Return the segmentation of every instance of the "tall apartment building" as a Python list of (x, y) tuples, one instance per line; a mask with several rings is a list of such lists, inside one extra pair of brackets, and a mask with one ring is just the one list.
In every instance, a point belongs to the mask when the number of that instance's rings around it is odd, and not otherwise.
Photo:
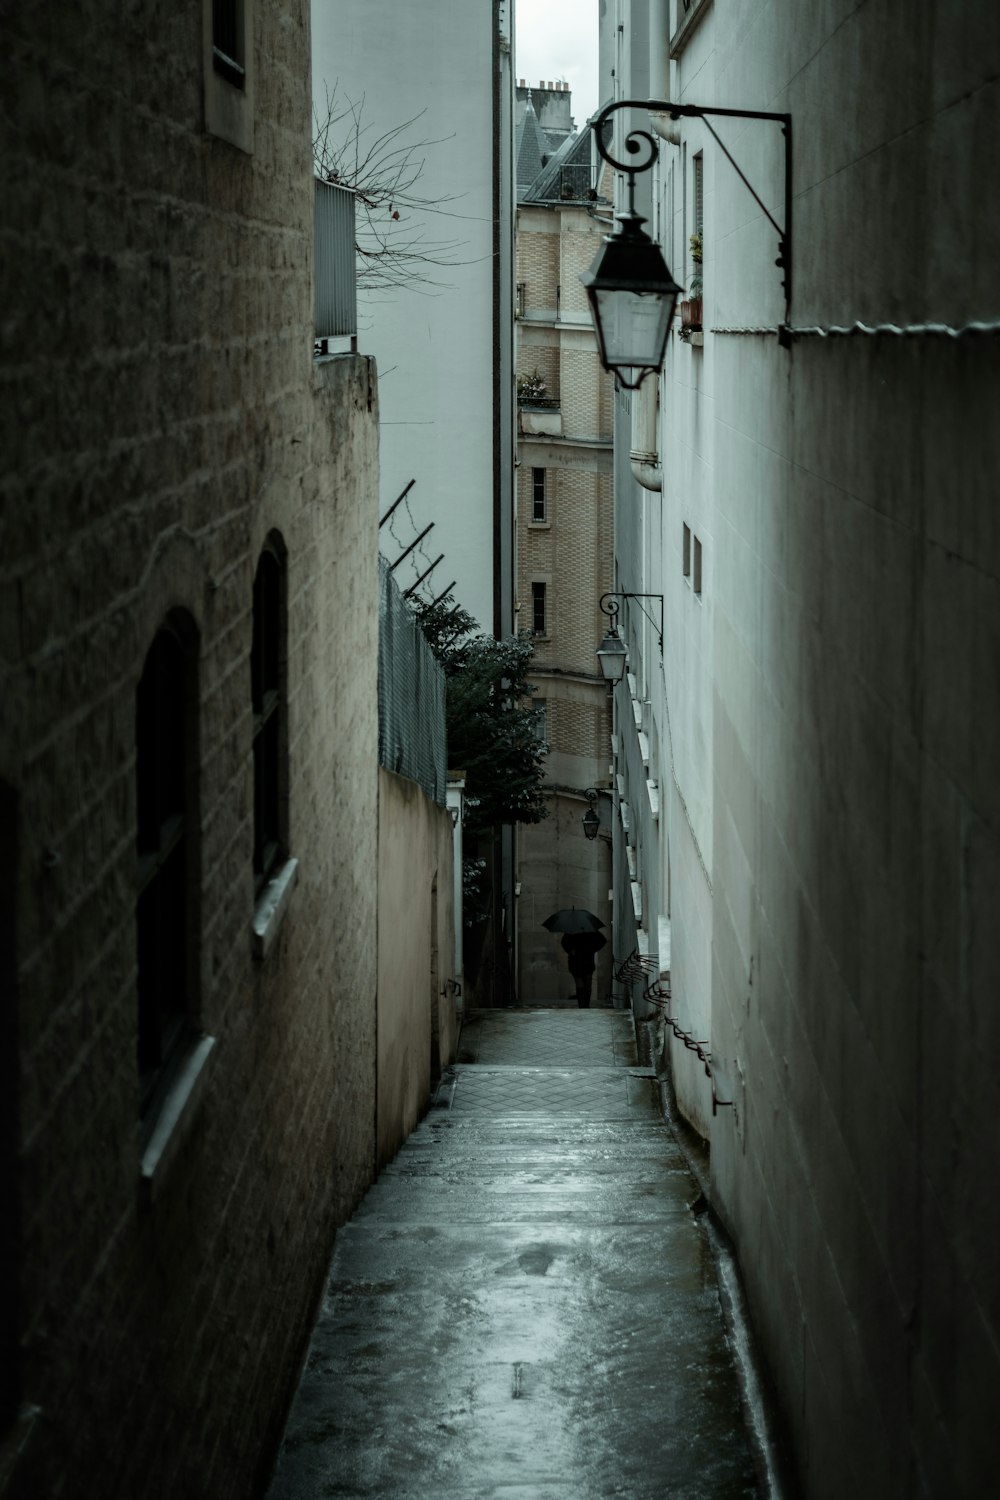
[[(701, 119), (631, 111), (660, 147), (657, 168), (638, 182), (652, 230), (689, 304), (699, 275), (702, 307), (671, 334), (663, 376), (615, 399), (615, 546), (618, 587), (663, 595), (664, 645), (639, 615), (627, 622), (630, 670), (616, 693), (615, 759), (628, 831), (616, 820), (616, 964), (631, 966), (636, 1014), (673, 1023), (659, 1033), (681, 1110), (710, 1144), (712, 1200), (736, 1244), (758, 1331), (788, 1423), (797, 1475), (805, 1496), (974, 1495), (993, 1484), (1000, 1328), (991, 1183), (1000, 1165), (993, 1059), (1000, 963), (995, 915), (1000, 884), (1000, 556), (996, 509), (1000, 217), (995, 199), (978, 193), (1000, 122), (1000, 18), (986, 3), (946, 14), (925, 0), (906, 9), (800, 0), (617, 0), (602, 63), (619, 96), (792, 116), (791, 333), (777, 335), (786, 318), (776, 234)], [(784, 225), (784, 139), (778, 122), (715, 117), (713, 124), (771, 213)], [(710, 1077), (687, 1039), (711, 1053)]]
[(386, 149), (428, 143), (415, 153), (423, 168), (413, 191), (437, 206), (411, 220), (433, 258), (435, 244), (445, 241), (444, 263), (425, 266), (427, 284), (359, 291), (360, 329), (379, 366), (381, 506), (383, 515), (414, 480), (401, 510), (381, 535), (382, 550), (392, 563), (429, 524), (432, 529), (395, 575), (405, 589), (441, 556), (420, 591), (431, 600), (454, 582), (454, 597), (489, 632), (507, 636), (513, 627), (513, 261), (512, 80), (513, 0), (458, 6), (443, 0), (401, 6), (394, 0), (312, 0), (314, 105), (321, 116), (329, 93), (363, 106), (362, 153), (381, 135), (406, 127)]
[[(518, 623), (534, 635), (535, 657), (532, 670), (540, 734), (548, 747), (545, 770), (550, 816), (541, 823), (521, 829), (518, 836), (518, 995), (523, 1004), (572, 997), (573, 985), (559, 941), (540, 925), (552, 911), (575, 905), (592, 910), (610, 926), (610, 804), (608, 796), (609, 700), (594, 654), (605, 621), (597, 605), (613, 580), (612, 393), (610, 380), (600, 367), (580, 276), (592, 259), (610, 220), (608, 201), (600, 202), (589, 133), (547, 135), (536, 113), (533, 92), (519, 86), (517, 253), (518, 480), (517, 485)], [(604, 811), (602, 832), (594, 842), (586, 839), (581, 818), (590, 805), (587, 791), (598, 791), (595, 807)], [(610, 944), (599, 958), (594, 1003), (603, 1003), (610, 993)], [(569, 94), (558, 92), (565, 105), (558, 122), (569, 118)]]
[(245, 1498), (257, 1491), (295, 1378), (335, 1233), (371, 1180), (375, 1164), (377, 771), (377, 391), (371, 359), (357, 355), (314, 362), (309, 6), (181, 0), (150, 24), (151, 8), (92, 1), (8, 10), (4, 46), (3, 378), (8, 422), (2, 481), (0, 831), (4, 853), (0, 919), (0, 1486), (5, 1496)]

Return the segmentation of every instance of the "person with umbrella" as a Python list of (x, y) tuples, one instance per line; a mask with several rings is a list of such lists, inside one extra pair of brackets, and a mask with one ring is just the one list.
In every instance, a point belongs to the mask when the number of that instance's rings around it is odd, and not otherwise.
[(585, 909), (569, 908), (553, 914), (542, 924), (551, 931), (564, 933), (560, 944), (567, 954), (569, 971), (574, 980), (578, 1008), (589, 1008), (597, 954), (606, 944), (606, 939), (597, 929), (605, 924), (600, 919)]

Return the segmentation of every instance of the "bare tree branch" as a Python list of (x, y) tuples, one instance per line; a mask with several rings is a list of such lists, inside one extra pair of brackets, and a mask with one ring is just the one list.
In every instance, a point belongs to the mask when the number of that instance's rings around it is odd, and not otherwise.
[(364, 123), (365, 95), (357, 101), (339, 97), (337, 85), (325, 89), (325, 108), (314, 110), (313, 170), (320, 179), (352, 189), (356, 196), (356, 248), (359, 288), (369, 292), (405, 287), (429, 292), (442, 290), (451, 283), (437, 278), (427, 268), (450, 267), (472, 263), (459, 257), (466, 241), (430, 238), (423, 217), (433, 213), (462, 218), (444, 205), (458, 202), (461, 195), (425, 196), (415, 190), (426, 166), (426, 151), (452, 137), (423, 138), (406, 143), (404, 136), (421, 118), (425, 110), (378, 135), (373, 125)]

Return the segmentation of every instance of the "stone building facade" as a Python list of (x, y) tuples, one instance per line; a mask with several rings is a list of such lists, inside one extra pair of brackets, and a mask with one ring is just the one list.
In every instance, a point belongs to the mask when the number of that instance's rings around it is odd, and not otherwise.
[(349, 1215), (375, 1169), (377, 387), (365, 356), (314, 362), (308, 0), (242, 0), (227, 32), (210, 0), (185, 0), (166, 8), (89, 4), (7, 7), (4, 54), (4, 459), (0, 603), (3, 1038), (0, 1492), (23, 1497), (245, 1497), (255, 1492), (283, 1417), (337, 1225)]
[[(992, 1183), (1000, 1161), (993, 1060), (1000, 956), (995, 918), (1000, 887), (1000, 717), (995, 689), (1000, 648), (1000, 556), (996, 506), (1000, 217), (995, 200), (975, 194), (1000, 122), (1000, 23), (994, 6), (896, 7), (797, 0), (616, 0), (605, 70), (622, 96), (792, 115), (792, 296), (788, 339), (775, 235), (701, 120), (632, 113), (661, 149), (656, 172), (640, 180), (652, 228), (679, 283), (703, 276), (700, 328), (674, 326), (662, 377), (618, 398), (616, 417), (616, 562), (664, 600), (664, 653), (640, 618), (629, 622), (630, 673), (616, 693), (616, 765), (627, 815), (616, 862), (616, 961), (633, 963), (636, 1014), (670, 1022), (710, 1052), (715, 1090), (698, 1055), (671, 1029), (658, 1032), (682, 1112), (710, 1142), (713, 1203), (736, 1243), (753, 1313), (786, 1418), (798, 1484), (805, 1496), (974, 1495), (994, 1484), (1000, 1337)], [(712, 122), (777, 220), (784, 218), (783, 134), (775, 122), (716, 119)], [(638, 483), (629, 455), (651, 448), (661, 485)], [(958, 229), (976, 196), (976, 234)]]
[[(611, 466), (612, 386), (599, 364), (580, 274), (590, 264), (607, 226), (595, 209), (590, 141), (585, 134), (554, 141), (551, 158), (518, 200), (517, 231), (519, 419), (517, 501), (518, 623), (534, 635), (535, 657), (532, 670), (540, 732), (549, 748), (544, 768), (551, 816), (519, 831), (518, 992), (523, 1004), (573, 996), (573, 986), (559, 942), (540, 925), (552, 911), (569, 906), (587, 907), (609, 923), (610, 845), (607, 742), (610, 727), (608, 695), (594, 656), (604, 620), (597, 604), (613, 579), (613, 518)], [(586, 792), (596, 789), (604, 827), (595, 842), (586, 840), (581, 820), (589, 805)], [(599, 959), (594, 999), (602, 1004), (610, 993), (610, 944)], [(533, 104), (526, 100), (522, 134), (532, 125)]]

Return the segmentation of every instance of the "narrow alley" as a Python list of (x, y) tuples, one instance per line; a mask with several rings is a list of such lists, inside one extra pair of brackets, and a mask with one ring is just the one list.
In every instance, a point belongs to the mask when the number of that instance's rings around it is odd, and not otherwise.
[(338, 1235), (327, 1291), (270, 1490), (270, 1500), (316, 1500), (319, 1496), (462, 1497), (466, 1500), (612, 1496), (714, 1500), (759, 1494), (705, 1229), (690, 1207), (698, 1190), (659, 1111), (653, 1070), (637, 1066), (632, 1017), (618, 1010), (473, 1011), (465, 1022), (458, 1064), (447, 1072), (430, 1111)]

